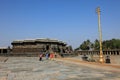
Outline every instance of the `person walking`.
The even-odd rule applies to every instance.
[[[42,61],[42,58],[43,54],[41,52],[39,56],[39,61]]]
[[[54,60],[54,53],[52,51],[50,54],[50,60]]]
[[[49,58],[49,52],[47,52],[46,55],[46,60],[50,59]]]

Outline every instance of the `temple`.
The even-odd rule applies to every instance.
[[[51,39],[47,39],[49,38],[45,39],[41,39],[29,40],[18,40],[14,41],[11,43],[13,47],[12,48],[12,54],[18,54],[19,55],[26,54],[30,55],[28,54],[35,55],[36,55],[40,53],[41,52],[52,51],[60,53],[60,52],[64,52],[66,48],[66,44],[67,45],[65,42],[57,40]]]

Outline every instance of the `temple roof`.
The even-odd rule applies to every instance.
[[[11,44],[15,44],[28,43],[41,42],[45,42],[52,43],[50,42],[54,43],[57,43],[66,45],[66,43],[65,42],[54,39],[44,38],[46,39],[42,38],[41,39],[37,39],[33,40],[34,39],[30,40],[16,40],[11,43]]]

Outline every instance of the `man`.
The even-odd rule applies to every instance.
[[[39,56],[39,61],[42,61],[42,58],[43,54],[41,52]]]

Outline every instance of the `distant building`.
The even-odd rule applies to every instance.
[[[65,42],[57,40],[51,39],[37,39],[33,40],[18,40],[14,41],[10,44],[12,44],[12,54],[17,54],[21,55],[24,54],[28,54],[29,55],[30,54],[35,55],[36,53],[36,55],[40,53],[41,52],[52,51],[57,52],[61,52],[65,51],[66,46],[67,44]]]
[[[5,55],[9,54],[11,50],[9,46],[7,47],[0,47],[0,55]]]
[[[6,47],[0,47],[0,54],[2,54],[7,53],[7,49],[9,48]]]

